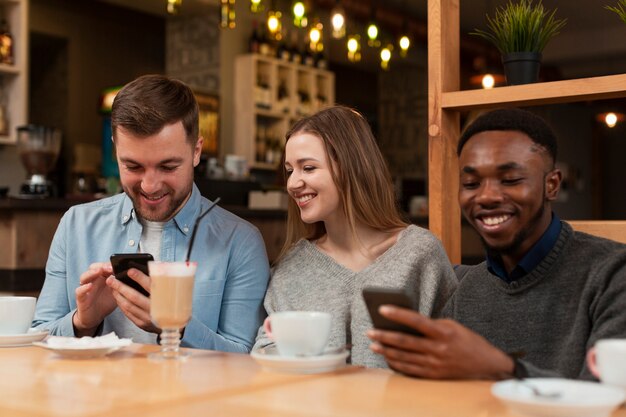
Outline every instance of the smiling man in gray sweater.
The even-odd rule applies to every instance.
[[[626,338],[626,245],[574,231],[552,211],[551,204],[557,197],[563,175],[555,166],[557,146],[554,134],[544,121],[531,113],[517,109],[494,111],[481,116],[463,133],[458,146],[460,174],[459,202],[465,217],[479,233],[487,252],[487,261],[475,266],[462,266],[457,269],[460,285],[442,313],[451,319],[432,320],[415,312],[390,306],[381,308],[382,315],[420,330],[426,337],[374,330],[367,334],[374,342],[370,348],[385,357],[390,367],[410,375],[429,378],[468,378],[497,379],[532,376],[557,376],[570,378],[593,379],[585,363],[585,354],[597,340],[607,338]]]

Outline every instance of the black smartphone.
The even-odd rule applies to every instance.
[[[125,284],[133,288],[144,295],[148,297],[150,296],[149,292],[145,290],[142,286],[127,275],[128,269],[133,268],[137,269],[149,276],[148,267],[148,261],[154,260],[153,255],[146,253],[123,253],[121,254],[115,254],[111,255],[110,259],[114,274],[116,278]]]
[[[383,317],[378,311],[380,306],[387,304],[410,309],[414,309],[413,303],[409,297],[404,291],[400,289],[381,287],[367,287],[362,290],[362,294],[366,304],[374,326],[377,329],[394,331],[406,333],[422,337],[421,333],[414,329]]]

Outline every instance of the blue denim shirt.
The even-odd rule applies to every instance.
[[[198,263],[194,287],[192,317],[185,330],[181,346],[236,352],[248,352],[252,347],[257,331],[265,315],[262,305],[269,277],[269,266],[263,240],[258,230],[247,222],[219,207],[215,207],[200,223],[190,258]],[[62,218],[53,240],[46,267],[46,278],[37,305],[33,326],[48,329],[53,335],[74,336],[72,317],[76,309],[75,289],[79,286],[79,277],[93,262],[108,262],[111,254],[136,252],[142,231],[131,201],[124,193],[112,197],[70,208]],[[206,210],[210,203],[194,185],[190,198],[182,209],[164,226],[160,257],[162,261],[184,261],[195,220],[198,215]],[[119,337],[130,337],[138,343],[155,343],[156,335],[145,332],[136,326],[118,309],[105,318],[102,328],[103,335],[114,330]]]

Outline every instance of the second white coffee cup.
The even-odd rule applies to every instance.
[[[604,339],[596,342],[594,348],[588,353],[588,365],[593,374],[597,377],[604,383],[621,387],[626,389],[626,339]]]
[[[285,311],[271,314],[268,320],[271,331],[270,337],[275,341],[280,356],[314,356],[322,353],[328,342],[331,324],[331,314],[325,312],[307,311]]]

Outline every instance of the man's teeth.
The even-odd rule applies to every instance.
[[[501,215],[503,216],[493,217],[483,217],[483,221],[486,225],[491,226],[499,225],[500,224],[507,220],[511,216],[507,215]]]
[[[162,195],[158,195],[160,196],[154,196],[152,197],[148,196],[144,196],[146,199],[156,201],[154,200],[158,200],[164,196]]]
[[[299,203],[303,203],[308,201],[312,199],[314,196],[309,194],[309,195],[302,196],[297,198],[297,200]]]

